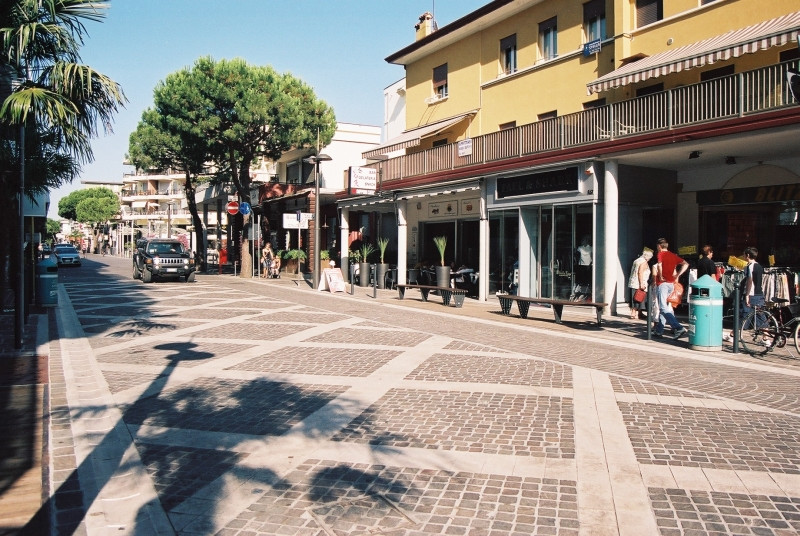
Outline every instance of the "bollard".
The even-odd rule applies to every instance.
[[[354,292],[355,282],[354,283],[355,276],[355,265],[351,263],[350,266],[350,284],[351,282],[350,290],[350,294],[354,296]]]
[[[372,278],[373,282],[373,296],[372,296],[375,300],[377,297],[377,275],[376,271],[377,269],[377,265],[375,264],[371,264],[370,267],[370,274]]]

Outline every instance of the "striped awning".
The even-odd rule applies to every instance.
[[[740,29],[735,30],[685,46],[653,55],[627,64],[595,80],[587,85],[589,94],[599,92],[698,67],[735,58],[748,53],[753,53],[776,46],[781,46],[798,39],[800,32],[800,11],[798,11]]]
[[[456,124],[468,117],[473,116],[476,112],[472,111],[461,115],[405,131],[401,134],[385,143],[361,154],[366,159],[409,147],[418,146],[423,138],[434,136],[444,131],[451,126]]]

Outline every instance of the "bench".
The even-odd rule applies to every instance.
[[[422,300],[427,301],[429,292],[436,291],[441,295],[445,306],[449,306],[452,297],[455,307],[460,308],[462,305],[467,291],[463,289],[444,287],[415,284],[398,284],[397,287],[399,294],[399,299],[404,299],[405,289],[419,289],[422,295]]]
[[[512,303],[516,301],[520,317],[524,319],[527,318],[530,303],[551,305],[554,313],[556,323],[562,324],[563,306],[593,307],[596,309],[597,321],[597,325],[601,326],[602,311],[608,304],[585,301],[574,301],[557,299],[524,297],[514,295],[502,294],[498,294],[497,297],[500,303],[502,315],[509,315]]]

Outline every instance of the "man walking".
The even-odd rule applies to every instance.
[[[660,237],[657,242],[657,262],[654,267],[653,274],[653,282],[657,286],[656,297],[659,310],[659,315],[655,327],[655,336],[661,338],[664,334],[665,323],[670,325],[674,331],[673,338],[677,340],[686,333],[686,329],[679,323],[674,315],[672,306],[667,300],[669,295],[673,292],[675,283],[690,265],[682,258],[668,250],[668,243],[666,239]]]

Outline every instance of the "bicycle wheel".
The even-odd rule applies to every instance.
[[[744,350],[753,355],[761,355],[765,354],[771,350],[775,343],[778,330],[778,325],[776,320],[769,312],[761,310],[754,310],[745,316],[740,332],[740,342]]]
[[[797,322],[793,331],[794,344],[797,352],[800,356],[800,322]]]

